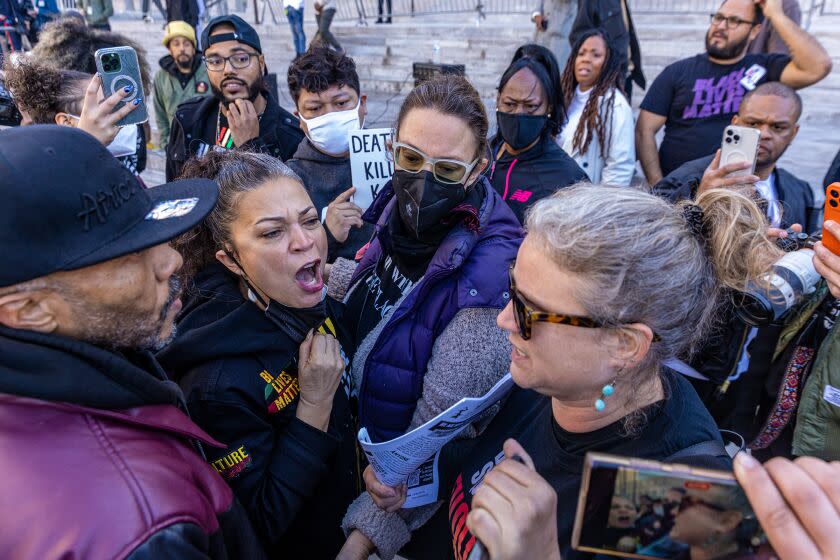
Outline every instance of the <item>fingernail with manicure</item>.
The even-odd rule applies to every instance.
[[[124,91],[127,93],[131,92],[134,86],[128,85],[124,87]]]
[[[133,105],[135,105],[135,106],[140,104],[141,100],[140,99],[136,99],[133,101]]]

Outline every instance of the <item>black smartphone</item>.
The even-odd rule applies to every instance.
[[[587,455],[571,545],[578,550],[625,558],[683,560],[698,558],[727,560],[746,559],[769,559],[774,555],[743,491],[731,473],[676,464],[591,453]]]

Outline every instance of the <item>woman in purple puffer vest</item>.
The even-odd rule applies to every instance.
[[[442,76],[419,85],[407,97],[400,110],[393,145],[395,171],[391,182],[384,187],[364,218],[377,224],[374,238],[365,248],[358,264],[338,259],[330,274],[330,291],[346,301],[346,322],[356,333],[358,348],[353,360],[354,393],[358,394],[360,427],[365,427],[373,441],[388,441],[425,422],[464,397],[484,395],[510,368],[510,348],[505,333],[496,326],[495,317],[509,300],[507,271],[524,236],[519,221],[482,174],[488,163],[486,140],[489,123],[480,96],[468,81],[459,76]],[[437,505],[413,509],[410,514],[380,511],[365,492],[350,508],[342,526],[350,537],[345,547],[346,557],[363,557],[374,548],[384,560],[389,559],[409,540],[410,532],[431,516]],[[475,437],[480,427],[474,426],[466,431],[466,437]]]

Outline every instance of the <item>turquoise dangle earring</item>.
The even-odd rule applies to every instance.
[[[615,391],[615,379],[611,383],[604,386],[601,391],[601,398],[596,399],[594,406],[597,412],[602,412],[606,408],[606,404],[605,399],[613,395]]]

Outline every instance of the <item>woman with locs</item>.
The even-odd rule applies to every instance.
[[[583,33],[573,45],[572,52],[562,76],[562,86],[568,113],[567,121],[558,139],[563,150],[572,156],[593,183],[621,186],[630,186],[634,175],[636,158],[635,151],[634,119],[631,107],[623,91],[623,72],[619,58],[607,39],[603,30],[593,29]]]
[[[358,348],[353,361],[353,386],[358,388],[359,421],[374,441],[388,441],[427,421],[462,398],[483,395],[509,370],[508,346],[503,332],[495,324],[495,316],[510,298],[505,274],[523,236],[519,222],[481,174],[488,163],[486,141],[488,124],[484,106],[476,90],[461,76],[442,76],[420,84],[407,97],[399,112],[393,144],[395,173],[369,209],[369,221],[377,223],[375,235],[357,266],[339,258],[330,272],[330,291],[345,292],[346,324],[354,326]],[[410,530],[424,522],[440,504],[414,509],[404,516],[379,510],[365,492],[350,508],[342,524],[349,538],[340,558],[367,558],[374,548],[382,559],[391,559],[410,538]],[[462,437],[474,437],[479,426],[470,426]],[[375,477],[368,466],[364,477]]]
[[[723,287],[739,290],[762,277],[781,253],[766,235],[766,218],[749,197],[731,190],[712,190],[698,197],[695,205],[674,206],[650,194],[632,188],[584,185],[566,188],[536,204],[527,217],[527,235],[510,270],[510,302],[497,318],[512,346],[510,371],[517,386],[482,435],[461,445],[459,449],[444,448],[439,460],[441,491],[449,494],[448,533],[416,535],[421,543],[452,542],[449,557],[468,558],[479,540],[493,558],[575,559],[589,556],[569,547],[586,452],[597,452],[716,468],[732,468],[716,425],[688,381],[664,364],[693,350],[714,318]],[[373,501],[390,512],[402,506],[401,493],[367,479]],[[416,558],[442,558],[440,554],[415,554]],[[717,451],[695,450],[703,442]]]
[[[227,448],[206,450],[208,460],[227,481],[247,512],[270,558],[334,558],[344,541],[339,522],[348,505],[358,494],[359,477],[356,462],[355,428],[349,402],[350,389],[345,357],[352,355],[349,333],[344,331],[340,304],[325,296],[323,269],[326,261],[327,237],[316,211],[299,178],[286,165],[269,155],[236,151],[213,152],[188,162],[182,176],[211,178],[219,184],[219,202],[200,227],[174,242],[184,258],[185,304],[177,322],[178,337],[158,355],[162,364],[183,389],[192,419]]]
[[[526,211],[537,201],[554,193],[558,189],[589,179],[582,169],[558,146],[556,139],[565,120],[565,109],[558,67],[553,54],[545,47],[528,44],[517,50],[510,65],[501,77],[498,90],[496,119],[498,127],[497,134],[490,142],[493,161],[488,174],[493,187],[512,209],[520,222],[524,222]]]

